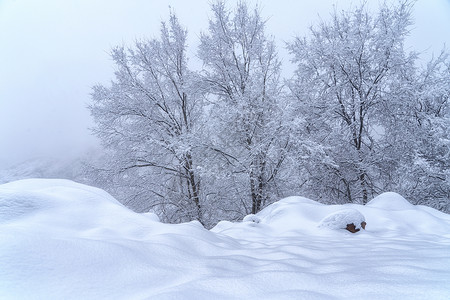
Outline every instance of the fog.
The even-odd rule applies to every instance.
[[[97,147],[98,143],[89,130],[93,125],[88,109],[91,87],[97,83],[108,83],[113,77],[114,67],[108,53],[114,45],[131,45],[134,40],[146,37],[155,37],[159,35],[160,22],[167,19],[171,7],[188,30],[191,61],[195,68],[195,50],[201,30],[207,30],[210,0],[185,1],[181,0],[148,1],[142,0],[127,1],[123,0],[67,0],[63,1],[53,0],[32,1],[20,0],[0,0],[0,168],[38,157],[58,157],[63,159],[76,156],[90,148]],[[290,41],[294,36],[307,34],[307,27],[321,19],[326,19],[336,2],[338,9],[346,9],[351,1],[310,1],[266,0],[260,2],[264,16],[268,17],[267,32],[275,36],[287,75],[293,68],[283,47],[285,41]],[[407,42],[408,49],[425,52],[424,57],[428,58],[441,50],[445,42],[450,46],[450,0],[418,0],[415,6],[413,30]]]

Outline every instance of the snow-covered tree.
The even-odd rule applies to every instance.
[[[382,4],[377,14],[369,12],[366,3],[348,11],[334,12],[330,21],[324,21],[311,28],[309,37],[296,39],[287,46],[298,69],[289,84],[291,94],[286,92],[280,78],[280,63],[274,41],[265,34],[265,22],[257,5],[253,10],[244,2],[238,2],[234,9],[229,9],[223,1],[214,2],[208,30],[201,34],[198,55],[204,67],[199,73],[189,70],[186,54],[186,31],[172,13],[168,23],[162,23],[160,39],[137,41],[132,48],[115,47],[112,56],[116,66],[115,78],[109,86],[98,85],[93,88],[91,112],[96,124],[94,132],[102,141],[106,153],[102,163],[92,169],[96,182],[137,211],[154,211],[166,222],[178,222],[196,219],[208,227],[221,219],[240,219],[245,215],[257,213],[265,206],[287,194],[302,192],[326,202],[365,202],[382,191],[389,190],[401,193],[414,202],[449,211],[450,177],[450,107],[450,61],[445,51],[424,68],[419,67],[416,53],[405,53],[404,42],[411,24],[412,1],[404,0],[394,5]]]
[[[316,194],[332,201],[357,202],[366,203],[368,199],[379,191],[378,177],[383,171],[385,149],[384,136],[386,120],[391,112],[397,114],[390,109],[395,101],[410,101],[404,98],[398,98],[394,86],[405,79],[404,72],[413,66],[415,54],[406,55],[403,44],[411,23],[411,12],[412,4],[408,1],[403,1],[394,6],[382,5],[377,14],[370,13],[365,3],[350,11],[334,12],[330,21],[311,27],[309,38],[297,38],[288,47],[297,66],[295,78],[291,83],[291,89],[298,102],[298,113],[305,119],[303,139],[310,140],[308,148],[314,157],[305,161],[304,165],[310,177],[309,184]]]
[[[430,61],[426,69],[419,75],[418,94],[418,105],[416,109],[417,123],[421,130],[421,140],[416,140],[418,146],[416,151],[416,155],[419,160],[416,165],[422,173],[421,179],[427,184],[420,190],[422,194],[415,197],[423,201],[419,204],[426,204],[450,213],[450,57],[448,53],[443,52],[437,58]]]
[[[303,167],[309,177],[308,182],[309,191],[316,196],[332,202],[366,202],[369,197],[387,189],[401,193],[417,204],[427,204],[442,210],[449,210],[450,181],[449,176],[450,147],[449,138],[450,119],[449,112],[450,76],[448,54],[444,51],[436,58],[431,60],[425,68],[420,67],[417,53],[405,53],[404,40],[408,34],[411,23],[412,1],[400,1],[394,5],[383,4],[376,15],[369,13],[366,4],[346,12],[334,12],[331,20],[312,27],[310,38],[298,38],[288,46],[298,66],[295,77],[290,84],[293,95],[298,100],[297,111],[303,121],[301,134]]]
[[[396,166],[395,173],[390,174],[390,183],[382,188],[398,191],[417,204],[424,204],[445,211],[450,212],[450,94],[450,62],[448,53],[442,51],[440,55],[430,60],[425,68],[420,68],[411,76],[410,85],[397,86],[398,93],[403,95],[403,100],[397,104],[399,108],[408,118],[403,117],[396,121],[396,126],[388,126],[389,144],[397,143],[395,160],[390,163]]]
[[[160,39],[137,41],[133,48],[115,47],[112,52],[112,57],[116,65],[115,79],[110,86],[97,85],[93,88],[91,112],[96,124],[94,132],[100,139],[110,155],[108,160],[98,172],[103,171],[109,189],[122,195],[126,204],[139,211],[153,210],[161,215],[165,221],[177,222],[195,219],[203,221],[201,179],[196,169],[202,156],[200,143],[202,127],[202,97],[198,87],[196,74],[187,68],[186,43],[187,32],[180,24],[176,16],[171,14],[169,24],[162,22]]]
[[[225,174],[221,182],[222,188],[226,189],[228,198],[235,201],[249,213],[256,213],[264,206],[275,199],[280,173],[289,143],[282,121],[283,106],[283,97],[279,80],[280,74],[280,63],[277,57],[274,41],[265,35],[265,23],[258,8],[250,9],[245,2],[239,2],[234,10],[228,9],[222,0],[211,5],[213,16],[209,23],[209,30],[201,35],[201,43],[198,54],[204,63],[203,78],[209,92],[211,101],[210,112],[214,126],[210,148],[219,160],[219,164]]]

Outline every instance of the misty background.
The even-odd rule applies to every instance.
[[[48,0],[42,1],[0,0],[0,170],[33,158],[57,158],[62,160],[76,157],[98,147],[98,141],[90,133],[89,129],[93,124],[87,106],[90,102],[91,87],[98,83],[106,84],[113,78],[114,66],[109,54],[110,49],[117,45],[130,45],[137,39],[159,36],[160,22],[168,18],[170,9],[174,10],[183,25],[188,28],[190,57],[195,57],[200,32],[207,30],[210,9],[208,0],[185,1],[179,0],[148,1],[140,0],[129,1],[121,0],[108,1],[70,0],[66,1]],[[335,4],[338,10],[348,8],[352,2],[331,0],[309,1],[259,1],[263,15],[268,17],[267,32],[274,35],[283,64],[284,76],[290,76],[293,69],[284,46],[284,41],[292,41],[295,35],[305,35],[309,26],[323,19],[327,19]],[[408,51],[420,51],[425,59],[429,59],[433,53],[438,54],[445,44],[450,45],[450,0],[418,0],[414,8],[414,28],[407,41]],[[194,67],[200,63],[192,58],[190,62]],[[376,7],[379,2],[373,1],[370,5]]]

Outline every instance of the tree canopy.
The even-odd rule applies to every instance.
[[[93,88],[91,109],[96,125],[93,132],[101,139],[105,149],[103,161],[94,166],[90,175],[96,182],[137,211],[155,211],[164,221],[178,222],[196,219],[210,227],[219,219],[239,219],[248,214],[255,213],[281,197],[295,194],[304,194],[327,203],[364,203],[385,190],[398,191],[417,204],[425,204],[450,212],[449,140],[450,116],[449,102],[450,88],[450,60],[445,50],[422,68],[417,53],[405,51],[404,42],[411,28],[413,1],[400,1],[394,5],[382,4],[375,14],[364,3],[345,11],[335,11],[329,19],[312,26],[307,37],[297,37],[286,45],[297,70],[292,78],[282,79],[281,65],[273,37],[266,33],[266,22],[258,5],[252,8],[243,0],[230,9],[223,0],[211,4],[212,14],[208,29],[200,35],[198,58],[204,63],[200,71],[189,70],[186,43],[187,31],[172,12],[168,23],[162,22],[160,37],[136,42],[132,47],[115,47],[111,54],[116,67],[114,79],[109,86],[98,85]]]

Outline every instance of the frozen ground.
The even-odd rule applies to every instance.
[[[392,193],[382,194],[366,205],[327,206],[305,198],[293,197],[283,199],[239,223],[221,222],[209,232],[196,222],[175,225],[161,224],[153,214],[137,214],[125,208],[104,191],[65,180],[41,180],[17,181],[0,186],[0,299],[450,299],[450,216],[427,207],[411,205],[399,195]],[[361,219],[359,211],[367,223],[366,229],[354,234],[341,229],[338,216]]]

